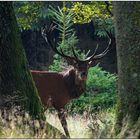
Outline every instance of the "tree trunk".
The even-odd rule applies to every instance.
[[[140,138],[140,2],[134,2],[130,1],[132,2],[113,2],[114,6],[115,25],[116,35],[117,52],[118,66],[118,74],[119,78],[118,85],[118,98],[117,115],[115,127],[115,134],[122,138]]]
[[[11,97],[12,100],[14,96],[18,95],[19,97],[20,98],[16,99],[16,104],[23,106],[32,116],[35,116],[40,118],[44,117],[42,104],[39,97],[38,96],[37,91],[36,89],[29,70],[27,64],[27,62],[24,50],[21,44],[22,44],[17,24],[16,19],[12,5],[12,2],[0,2],[0,93],[1,97],[2,95],[10,97]],[[13,102],[15,103],[15,99]],[[13,100],[9,101],[12,102],[12,101]]]

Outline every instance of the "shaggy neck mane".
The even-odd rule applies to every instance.
[[[81,81],[80,79],[76,78],[76,72],[74,68],[72,66],[71,68],[63,72],[62,71],[63,77],[64,79],[67,87],[71,94],[70,95],[71,98],[77,98],[78,97],[85,91],[86,85],[85,81]]]

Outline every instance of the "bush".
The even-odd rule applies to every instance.
[[[49,66],[49,70],[52,71],[54,71],[59,72],[63,70],[61,66],[62,64],[61,65],[62,62],[60,56],[57,54],[55,54],[54,57],[53,64]]]
[[[102,93],[106,92],[111,93],[115,92],[116,88],[116,84],[117,76],[114,74],[110,74],[110,73],[103,70],[100,67],[96,66],[91,68],[90,68],[88,73],[87,88],[86,93],[89,94],[98,93]]]
[[[82,114],[85,111],[89,112],[87,113],[92,113],[100,110],[109,108],[115,105],[116,101],[116,86],[117,76],[113,74],[107,73],[109,72],[104,71],[100,68],[97,66],[89,69],[87,84],[87,88],[86,91],[84,95],[80,96],[80,98],[74,100],[69,104],[66,107],[67,110],[73,114],[74,113],[78,113]]]

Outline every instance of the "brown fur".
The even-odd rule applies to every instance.
[[[59,110],[65,106],[70,100],[78,97],[84,92],[85,88],[85,82],[79,80],[79,84],[76,84],[75,79],[76,81],[76,77],[74,68],[71,68],[71,69],[64,72],[57,73],[57,72],[39,71],[31,71],[32,75],[39,93],[40,99],[41,97],[42,103],[46,106],[48,106],[49,101],[51,100],[51,105],[57,110]]]

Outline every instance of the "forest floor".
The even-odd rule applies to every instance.
[[[68,131],[69,129],[70,137],[73,138],[109,138],[111,137],[111,131],[113,130],[113,126],[115,121],[115,117],[114,108],[110,109],[98,112],[98,113],[89,114],[85,112],[85,113],[81,115],[77,114],[71,115],[67,115]],[[56,112],[50,113],[51,112],[46,112],[46,119],[51,125],[55,127],[59,130],[64,134],[65,134],[63,129],[59,120]]]
[[[90,128],[87,126],[91,123],[90,122],[89,118],[85,117],[86,116],[75,114],[77,115],[70,116],[69,114],[67,117],[68,128],[70,135],[71,138],[91,138],[92,134]],[[47,122],[48,122],[53,126],[55,127],[63,133],[65,134],[60,122],[58,118],[57,113],[48,113],[47,111],[46,116]]]
[[[40,125],[38,120],[32,120],[28,113],[25,112],[24,116],[17,115],[15,118],[14,112],[15,114],[14,109],[6,113],[6,111],[3,116],[1,110],[0,113],[0,138],[61,138],[63,132],[63,134],[65,134],[60,122],[56,111],[46,111],[45,116],[46,114],[46,127],[42,128]],[[114,109],[109,110],[96,112],[91,114],[86,112],[85,111],[82,115],[78,114],[67,114],[67,118],[68,128],[70,135],[71,138],[95,138],[93,139],[100,138],[110,138],[110,133],[115,119],[114,110]]]

